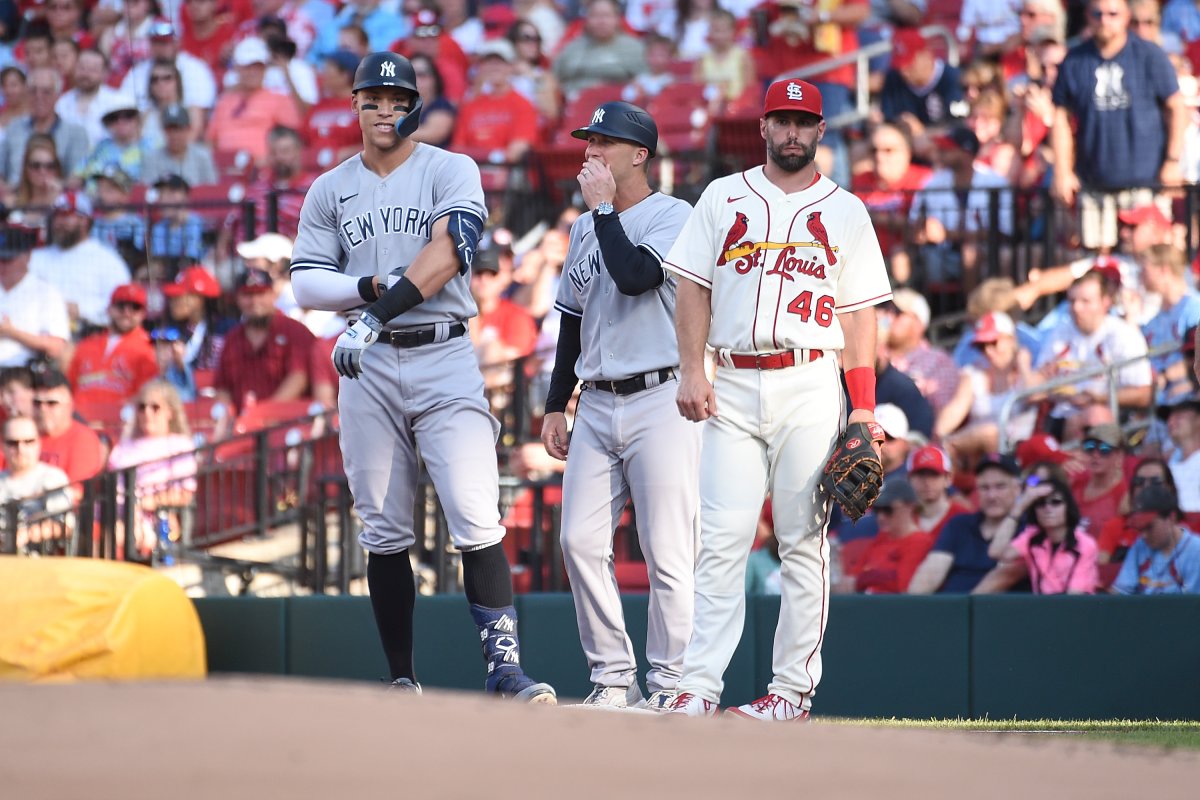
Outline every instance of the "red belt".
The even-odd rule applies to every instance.
[[[815,360],[823,356],[823,351],[818,349],[805,350],[753,355],[729,354],[729,362],[734,368],[768,370],[790,367]],[[799,359],[796,353],[800,354]]]

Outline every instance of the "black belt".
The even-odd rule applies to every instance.
[[[437,337],[437,328],[432,328],[418,330],[395,330],[382,332],[375,344],[385,344],[400,348],[411,348],[434,343]],[[450,324],[447,341],[465,335],[467,328],[463,323]]]
[[[670,368],[664,368],[659,370],[634,376],[630,378],[617,381],[590,381],[586,383],[587,387],[612,393],[620,396],[633,394],[651,387],[647,381],[657,376],[657,383],[652,383],[653,387],[659,385],[675,378],[674,370]]]

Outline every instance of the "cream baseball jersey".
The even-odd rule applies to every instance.
[[[617,380],[679,364],[678,346],[673,323],[676,289],[674,276],[667,274],[661,287],[634,297],[624,295],[617,288],[605,267],[595,233],[593,214],[583,214],[573,224],[565,263],[555,305],[560,312],[581,318],[581,351],[575,374],[582,380]],[[661,262],[688,218],[691,208],[687,202],[655,192],[620,214],[620,222],[630,242]]]
[[[803,191],[787,194],[767,179],[761,166],[713,181],[704,192],[663,264],[665,268],[712,290],[712,318],[708,344],[737,353],[757,353],[799,348],[838,350],[844,348],[844,336],[836,314],[873,306],[891,298],[891,289],[880,246],[863,202],[822,175]]]
[[[478,216],[481,226],[487,215],[477,164],[468,157],[418,143],[409,158],[387,177],[381,177],[365,167],[357,154],[314,180],[302,207],[298,235],[293,250],[291,270],[328,269],[355,276],[402,274],[430,239],[433,222],[457,209]],[[451,279],[441,290],[387,327],[407,327],[465,320],[476,315],[478,309],[470,292],[469,275],[461,274]]]

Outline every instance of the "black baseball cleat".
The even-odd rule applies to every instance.
[[[499,697],[532,704],[557,705],[557,697],[554,688],[548,684],[537,682],[530,678],[521,669],[506,669],[497,672],[488,678],[485,688],[487,692]]]

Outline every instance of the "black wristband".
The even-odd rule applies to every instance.
[[[359,293],[365,302],[372,303],[379,299],[375,276],[365,276],[359,279],[357,287]]]
[[[395,285],[389,289],[375,302],[365,310],[385,324],[423,302],[424,298],[420,291],[406,276],[402,276]]]

